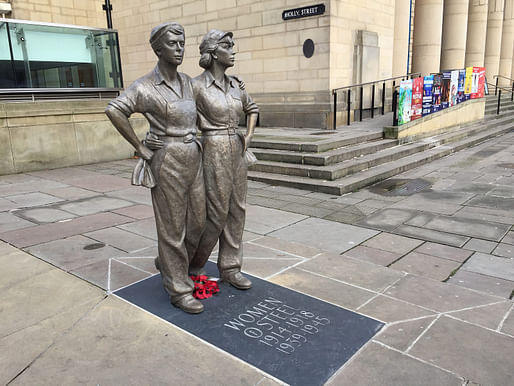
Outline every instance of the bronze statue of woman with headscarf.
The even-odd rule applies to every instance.
[[[258,108],[244,88],[238,78],[226,75],[226,70],[234,65],[235,57],[233,36],[232,32],[225,32],[218,30],[211,30],[204,36],[200,45],[200,66],[206,70],[192,81],[198,114],[198,126],[202,133],[204,175],[206,190],[207,214],[206,225],[196,253],[191,263],[190,271],[203,272],[203,268],[219,239],[219,250],[217,263],[221,279],[239,289],[249,289],[253,283],[241,273],[243,249],[242,240],[244,227],[247,186],[247,166],[244,156],[249,145],[257,122]],[[247,115],[247,131],[243,134],[237,126],[242,114]]]
[[[132,144],[145,163],[149,163],[151,172],[145,171],[154,177],[155,183],[150,179],[151,192],[157,230],[159,255],[156,259],[156,265],[161,272],[164,288],[168,293],[172,304],[189,313],[198,313],[203,311],[203,304],[193,297],[194,284],[189,275],[190,262],[195,252],[204,227],[206,210],[201,145],[196,136],[197,130],[197,112],[194,99],[191,79],[188,75],[178,72],[177,68],[182,62],[184,54],[185,34],[182,26],[173,22],[159,24],[151,31],[150,43],[158,59],[158,63],[150,73],[138,79],[120,96],[109,103],[106,113],[116,128],[127,141]],[[152,146],[139,140],[128,119],[135,112],[142,113],[149,122],[150,130],[148,137],[154,141]]]

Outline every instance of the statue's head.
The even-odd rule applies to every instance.
[[[185,34],[184,29],[181,25],[175,22],[165,22],[153,28],[150,34],[150,43],[153,50],[160,59],[164,51],[174,50],[171,53],[167,52],[165,53],[176,58],[183,57],[184,51]]]
[[[211,67],[214,61],[218,61],[223,67],[233,67],[235,59],[235,54],[233,51],[234,44],[232,32],[226,32],[214,29],[208,32],[203,38],[199,48],[201,57],[199,63],[201,67],[207,69]]]

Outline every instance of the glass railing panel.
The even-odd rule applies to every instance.
[[[54,25],[15,22],[7,22],[11,43],[9,47],[7,32],[0,36],[3,40],[7,40],[7,51],[10,55],[7,60],[11,60],[11,73],[14,69],[15,88],[116,88],[121,87],[120,64],[118,54],[118,41],[116,32],[94,29],[77,28]],[[6,87],[0,79],[1,87]]]

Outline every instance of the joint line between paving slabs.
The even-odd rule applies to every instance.
[[[292,253],[275,248],[259,244],[251,241],[247,241],[247,243],[260,247],[264,248],[269,249],[276,252],[285,253],[289,255],[293,256],[296,258],[309,259],[304,256],[302,256]],[[319,255],[324,252],[317,253],[314,257]]]
[[[405,354],[409,354],[408,353],[414,346],[426,333],[440,318],[442,315],[443,314],[439,314],[427,327],[427,328],[423,330],[423,331],[411,344],[405,351]]]
[[[477,309],[495,305],[506,302],[504,301],[506,300],[501,300],[499,301],[481,305],[475,306],[467,307],[460,309],[448,311],[441,312],[441,314],[449,315],[450,314],[465,311]]]
[[[372,297],[362,304],[355,309],[358,310],[365,306],[378,297],[382,295],[386,291],[392,287],[400,281],[404,277],[401,277],[397,279],[397,280],[386,287],[381,291],[377,293]]]
[[[70,327],[66,329],[56,336],[50,344],[41,352],[33,359],[20,371],[11,379],[6,383],[6,386],[10,385],[14,381],[27,370],[40,358],[52,347],[55,345],[58,339],[64,336],[72,330],[72,329],[95,309],[108,297],[105,296],[95,304],[88,310],[76,321]],[[52,315],[42,321],[49,319],[56,315]],[[41,323],[41,321],[37,323]]]
[[[302,259],[302,260],[290,266],[284,268],[279,271],[264,278],[264,280],[268,280],[291,269],[294,268],[303,263],[307,260],[306,259]]]
[[[387,327],[393,326],[399,324],[411,322],[425,319],[434,317],[438,315],[438,313],[433,313],[435,314],[422,316],[419,317],[401,320],[396,321],[388,323]]]
[[[207,341],[206,341],[184,329],[174,324],[167,320],[162,318],[127,300],[114,293],[112,295],[120,299],[126,303],[163,322],[182,332],[191,337],[224,354],[229,356],[237,361],[246,365],[254,369],[258,372],[264,377],[269,378],[275,381],[281,385],[287,386],[287,383],[277,378],[272,375],[267,373],[261,369],[220,348]]]
[[[113,260],[121,264],[123,264],[130,267],[147,274],[151,275],[154,273],[146,271],[137,267],[122,261],[119,260],[117,260],[121,258],[110,258]]]
[[[462,319],[459,318],[452,315],[444,315],[447,316],[449,318],[477,327],[487,330],[491,332],[512,338],[514,338],[514,335],[510,335],[510,334],[495,330],[491,328],[481,325]]]
[[[496,330],[496,331],[501,332],[501,328],[502,329],[504,324],[506,320],[512,312],[512,311],[514,308],[514,303],[509,309],[500,322]]]
[[[422,359],[412,355],[406,352],[403,352],[400,350],[383,343],[375,340],[372,340],[372,342],[377,344],[383,347],[401,354],[428,365],[450,374],[464,381],[466,380],[461,376],[460,375],[449,370]]]
[[[118,288],[114,291],[118,291],[124,289],[128,287],[136,284],[152,277],[157,276],[155,275],[160,275],[160,272],[154,274],[150,274],[152,275],[138,280],[134,282],[128,284],[124,286]],[[112,292],[110,293],[107,294],[109,295],[114,295],[114,293]]]

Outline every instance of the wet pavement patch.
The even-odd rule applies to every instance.
[[[204,301],[205,312],[195,315],[188,314],[170,305],[167,295],[163,288],[160,275],[156,275],[115,292],[116,295],[239,358],[284,382],[295,385],[322,385],[367,342],[382,328],[383,323],[356,313],[249,275],[254,286],[248,291],[240,291],[224,283],[220,283],[221,292]],[[208,262],[207,273],[213,276],[218,275],[216,264]]]
[[[85,250],[92,250],[99,249],[105,247],[105,244],[103,243],[92,243],[87,245],[86,245],[82,248]]]
[[[432,183],[426,180],[420,179],[388,179],[388,180],[381,182],[370,187],[369,190],[374,193],[385,196],[409,196],[416,193],[427,190],[431,187]]]

